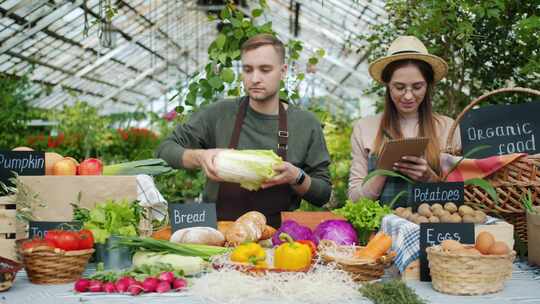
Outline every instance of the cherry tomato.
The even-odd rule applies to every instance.
[[[94,240],[93,235],[91,231],[86,229],[85,229],[78,231],[79,237],[79,248],[77,249],[89,249],[93,248],[94,244]]]

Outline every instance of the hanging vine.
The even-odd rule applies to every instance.
[[[267,22],[258,26],[255,21],[269,8],[265,0],[259,0],[259,7],[251,11],[251,16],[247,16],[232,3],[227,4],[220,12],[218,16],[213,15],[209,16],[210,21],[220,20],[222,26],[220,32],[210,45],[208,49],[209,62],[205,67],[203,72],[195,74],[190,80],[187,89],[182,85],[178,88],[180,92],[185,91],[180,101],[194,109],[212,102],[221,96],[240,96],[242,92],[241,75],[234,72],[233,67],[234,62],[240,60],[241,53],[240,48],[245,41],[258,34],[265,33],[276,35],[272,28],[272,22]],[[304,79],[304,73],[297,73],[281,83],[280,98],[291,100],[293,103],[300,98],[298,86]],[[290,65],[300,59],[300,54],[304,50],[303,43],[297,40],[290,40],[286,45]],[[325,50],[319,49],[312,54],[308,61],[309,65],[316,65],[325,54]],[[185,111],[184,106],[179,106],[176,111],[181,113]]]

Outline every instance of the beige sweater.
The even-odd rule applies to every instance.
[[[382,113],[360,119],[355,125],[351,136],[352,154],[352,164],[350,170],[348,195],[350,200],[355,201],[362,197],[366,197],[371,199],[375,199],[379,197],[386,179],[383,177],[379,178],[375,178],[363,186],[362,183],[368,172],[368,156],[373,150],[374,143],[382,117]],[[452,125],[454,121],[450,118],[442,115],[437,115],[439,123],[436,126],[437,134],[440,144],[441,151],[446,150],[446,141]],[[418,114],[405,117],[400,117],[400,124],[404,137],[416,137],[418,132]],[[461,147],[459,127],[456,130],[453,142],[454,147]]]

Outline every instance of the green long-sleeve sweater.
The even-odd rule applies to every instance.
[[[287,109],[287,120],[289,136],[288,143],[287,161],[304,170],[312,179],[311,186],[305,194],[302,198],[313,204],[321,206],[329,200],[331,192],[330,176],[328,168],[330,160],[320,123],[312,113],[289,105]],[[188,122],[177,126],[175,130],[158,148],[156,154],[174,168],[183,168],[182,159],[185,149],[198,149],[227,148],[233,131],[236,114],[239,108],[239,99],[219,101],[194,114]],[[248,107],[237,149],[271,149],[277,153],[278,116],[259,113]],[[218,184],[208,179],[203,196],[204,201],[216,202],[219,188]]]

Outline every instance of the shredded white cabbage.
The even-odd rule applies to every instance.
[[[363,298],[358,291],[359,285],[353,281],[347,273],[329,265],[315,264],[314,268],[307,273],[301,272],[274,273],[269,272],[264,275],[256,276],[249,275],[227,267],[211,272],[193,280],[189,293],[205,303],[214,303],[249,304],[265,302],[284,303],[308,303],[312,304],[325,303],[356,303]]]

